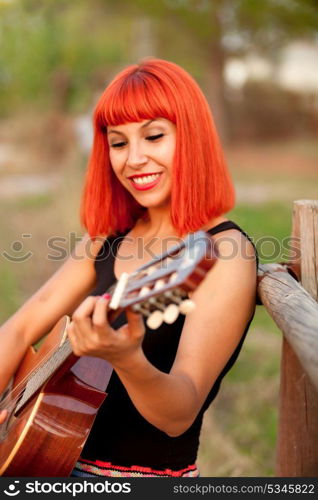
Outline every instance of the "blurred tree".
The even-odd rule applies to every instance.
[[[117,16],[110,1],[92,0],[88,3],[83,0],[72,2],[68,0],[17,0],[8,4],[0,4],[0,110],[2,114],[21,109],[26,103],[30,103],[33,108],[38,106],[42,109],[53,107],[62,111],[80,109],[90,104],[92,93],[100,83],[101,77],[106,82],[108,75],[116,66],[124,61],[124,55],[127,51],[126,19]]]
[[[152,2],[148,0],[92,0],[88,2],[84,0],[19,0],[4,2],[0,0],[0,113],[18,110],[28,101],[33,106],[52,107],[62,110],[82,110],[88,107],[95,92],[100,90],[118,68],[145,55],[151,55],[174,60],[190,71],[205,90],[212,107],[218,129],[224,141],[230,137],[231,127],[228,110],[229,102],[224,80],[224,69],[227,58],[234,55],[239,56],[253,50],[275,58],[278,48],[295,38],[317,35],[318,17],[318,0],[156,0]]]
[[[317,36],[318,24],[318,5],[317,0],[167,0],[159,0],[152,2],[145,0],[134,0],[134,9],[138,11],[138,15],[149,15],[157,21],[158,31],[157,36],[169,46],[171,51],[173,47],[173,38],[177,36],[179,31],[185,31],[200,54],[201,59],[206,62],[206,71],[207,79],[206,83],[207,93],[211,103],[218,129],[224,141],[230,137],[230,125],[228,115],[228,107],[224,77],[224,70],[226,59],[231,55],[242,55],[253,50],[272,57],[277,53],[278,48],[296,38],[307,36]],[[130,0],[117,0],[122,4],[131,5]],[[171,21],[174,26],[174,30],[166,29]],[[183,58],[176,54],[175,60]]]

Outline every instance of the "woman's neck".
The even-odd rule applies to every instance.
[[[138,225],[141,230],[152,236],[160,236],[174,234],[176,233],[176,231],[172,224],[170,215],[170,211],[165,208],[158,208],[154,209],[148,209],[145,217],[141,220],[140,220]]]
[[[139,233],[150,238],[154,237],[177,236],[177,231],[172,224],[170,215],[170,211],[165,209],[155,208],[157,209],[148,209],[145,216],[137,222],[133,232]],[[222,215],[220,216],[211,218],[205,226],[200,229],[206,231],[228,219]]]

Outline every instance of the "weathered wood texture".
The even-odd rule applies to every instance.
[[[302,285],[310,294],[315,300],[318,300],[318,201],[301,200],[294,203],[294,220],[295,218],[294,230],[296,238],[299,237],[301,254],[300,258],[301,280]]]
[[[318,201],[301,200],[294,203],[293,212],[293,222],[292,239],[293,253],[291,257],[294,269],[301,278],[302,289],[295,281],[290,290],[284,287],[291,282],[292,278],[277,272],[267,277],[261,283],[259,293],[265,306],[284,333],[281,368],[280,399],[276,465],[276,476],[304,477],[317,476],[318,472],[318,308],[317,302],[318,290]],[[275,286],[268,285],[270,292],[263,291],[266,286],[266,280],[276,280]],[[276,298],[272,301],[273,293]]]
[[[276,264],[260,265],[260,274],[261,278],[258,289],[258,292],[262,302],[278,326],[282,331],[286,339],[293,348],[305,370],[307,371],[318,390],[318,304],[303,288],[283,267]]]

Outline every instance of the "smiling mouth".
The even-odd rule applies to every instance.
[[[129,180],[139,185],[143,185],[151,183],[158,179],[160,177],[161,173],[155,173],[153,174],[144,174],[132,176],[129,177]]]
[[[160,173],[146,174],[137,175],[131,176],[128,178],[132,185],[132,186],[138,190],[142,190],[149,189],[157,185],[159,181],[162,174],[161,171]]]

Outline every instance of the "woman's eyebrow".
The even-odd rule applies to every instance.
[[[157,120],[154,119],[152,119],[144,123],[141,127],[142,128],[144,128],[151,124],[153,122]]]
[[[107,134],[113,133],[123,135],[123,133],[119,131],[111,129],[109,130],[107,130]]]

